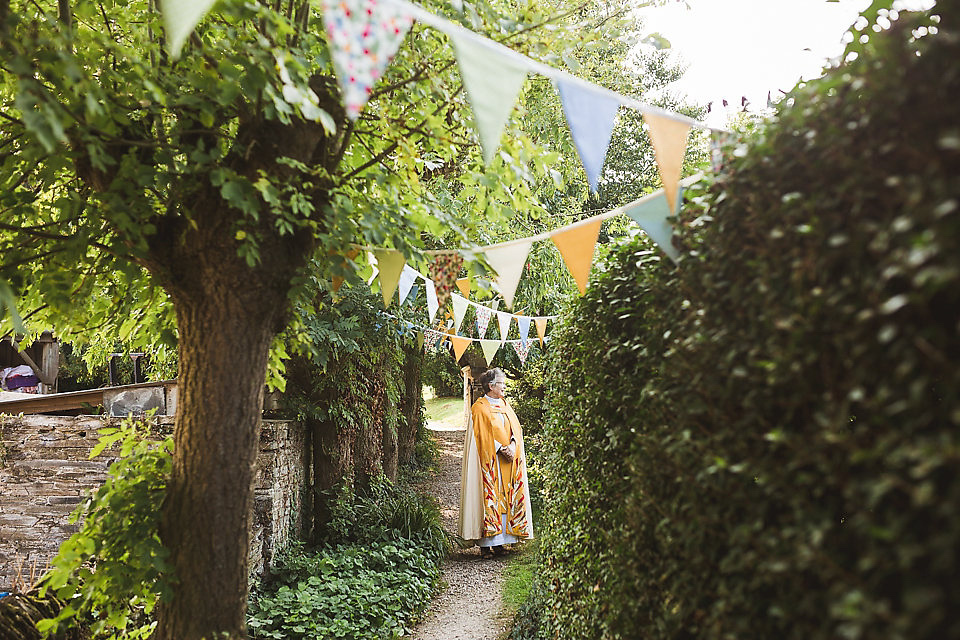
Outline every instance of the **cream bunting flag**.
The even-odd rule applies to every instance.
[[[379,271],[380,284],[385,307],[389,307],[393,294],[396,290],[399,278],[405,264],[405,257],[400,251],[387,249],[379,249],[374,251]]]
[[[450,337],[453,347],[455,360],[459,362],[460,359],[465,351],[470,345],[472,343],[472,339],[459,336],[451,335]]]
[[[384,2],[377,0],[323,0],[323,16],[331,58],[341,90],[342,98],[348,117],[355,120],[368,100],[374,86],[399,48],[414,19],[400,3]]]
[[[432,324],[439,308],[439,304],[436,291],[435,285],[431,279],[425,279],[425,291],[427,300],[429,321]]]
[[[582,223],[552,234],[551,238],[560,252],[568,269],[578,285],[581,294],[585,293],[595,247],[601,225],[603,221],[601,217],[597,216]]]
[[[520,61],[500,50],[493,42],[456,33],[451,35],[461,74],[473,111],[474,122],[478,130],[485,164],[489,164],[498,148],[503,129],[526,79],[527,69]]]
[[[492,366],[493,359],[502,344],[500,340],[493,340],[481,339],[480,343],[483,354],[488,367]]]
[[[456,285],[458,289],[462,293],[464,297],[469,299],[470,295],[470,283],[469,278],[460,278],[456,280]]]
[[[547,317],[535,317],[534,321],[541,346],[543,345],[544,341],[544,337],[546,332],[546,328],[548,319]]]
[[[519,340],[512,343],[515,350],[520,359],[522,365],[524,365],[530,350],[531,344]]]
[[[517,316],[516,318],[521,342],[526,346],[531,322],[531,317],[525,316]]]
[[[526,239],[520,241],[491,247],[484,250],[485,256],[488,263],[498,274],[496,280],[508,308],[512,308],[516,289],[532,244],[532,240]]]
[[[638,223],[651,240],[659,246],[670,259],[676,262],[679,254],[672,244],[673,228],[667,219],[671,214],[663,189],[654,197],[629,204],[624,207],[624,212]],[[678,202],[682,197],[682,187],[679,187],[677,196]]]
[[[667,117],[644,112],[643,117],[649,128],[656,159],[667,200],[671,214],[675,211],[678,188],[690,124]]]
[[[596,192],[620,102],[617,98],[601,92],[595,87],[565,80],[557,80],[556,87],[562,102],[567,123],[586,174],[591,191]]]
[[[178,59],[183,45],[196,26],[211,7],[215,4],[215,0],[160,0],[160,12],[163,18],[167,37],[168,51],[174,61]]]
[[[492,309],[481,305],[475,305],[476,320],[478,336],[480,338],[484,338],[490,321],[494,313]]]
[[[459,332],[464,319],[468,304],[468,300],[454,293],[452,296],[454,314],[455,328],[456,332]]]
[[[512,322],[513,315],[506,312],[500,311],[496,312],[500,330],[500,338],[501,342],[506,341],[509,331],[511,320]]]

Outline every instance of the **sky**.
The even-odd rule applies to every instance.
[[[679,93],[686,93],[693,101],[703,104],[712,101],[718,107],[724,98],[739,108],[743,96],[750,101],[752,109],[765,107],[768,90],[775,99],[779,91],[789,91],[801,78],[811,79],[819,76],[827,60],[841,55],[845,46],[842,38],[869,0],[735,0],[679,0],[662,7],[653,7],[640,10],[648,32],[661,34],[670,41],[674,58],[690,65],[682,79],[670,86]],[[930,0],[913,0],[913,4],[921,3],[932,4]],[[717,110],[710,115],[715,118],[721,113]]]

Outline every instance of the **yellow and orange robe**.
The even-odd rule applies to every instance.
[[[485,395],[474,403],[465,438],[461,480],[460,534],[465,540],[476,540],[506,533],[522,539],[533,539],[533,529],[522,430],[516,415],[504,398],[497,407]],[[517,444],[515,460],[508,461],[497,454],[498,445],[508,446],[512,436]],[[504,529],[503,514],[507,515]]]

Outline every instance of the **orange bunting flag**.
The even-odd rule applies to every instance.
[[[342,268],[347,268],[347,261],[352,261],[359,253],[359,249],[351,249],[345,253],[346,260],[341,260],[340,264]],[[336,293],[345,281],[345,278],[341,276],[333,276],[332,280],[333,292]]]
[[[643,117],[650,130],[650,136],[664,189],[671,214],[675,213],[678,188],[690,125],[667,117],[644,113]]]
[[[449,336],[453,346],[455,360],[459,362],[460,359],[467,348],[472,343],[472,339],[454,335]]]
[[[469,278],[460,278],[456,280],[456,285],[459,290],[465,298],[469,299],[470,293],[470,283]]]
[[[598,216],[555,233],[550,236],[561,254],[568,269],[578,285],[581,294],[585,293],[595,247],[603,219]]]
[[[544,317],[535,317],[534,321],[541,346],[543,346],[546,329],[548,318]]]

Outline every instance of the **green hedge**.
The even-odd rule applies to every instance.
[[[857,59],[789,95],[777,120],[731,150],[714,184],[693,198],[681,217],[684,257],[678,269],[663,263],[639,241],[621,247],[554,335],[551,400],[543,464],[548,510],[535,622],[524,627],[539,637],[748,639],[873,638],[918,640],[959,637],[960,509],[960,215],[960,34],[955,29],[956,3],[940,2],[940,26],[926,15],[902,14],[892,27],[851,48]]]

